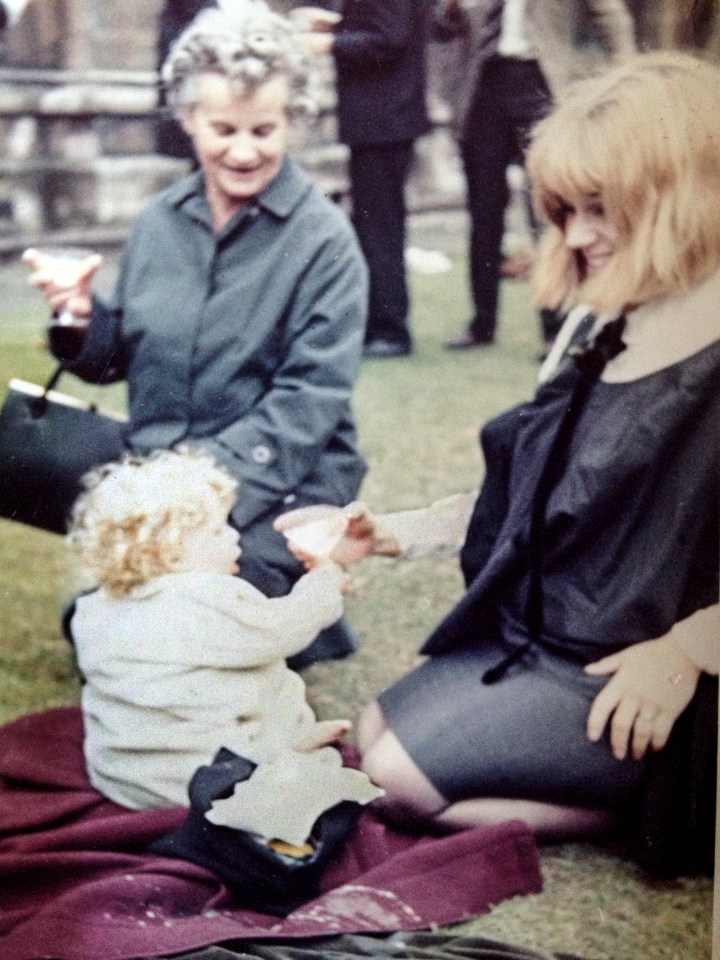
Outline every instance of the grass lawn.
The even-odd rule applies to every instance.
[[[451,354],[442,350],[442,340],[460,331],[468,314],[462,242],[454,225],[441,216],[418,228],[415,243],[445,247],[454,259],[449,273],[413,277],[415,355],[408,359],[365,361],[354,400],[363,446],[371,466],[361,494],[377,510],[422,506],[434,498],[476,486],[482,471],[476,436],[481,422],[531,393],[537,373],[538,328],[525,283],[505,282],[499,343],[490,350]],[[503,902],[488,915],[463,925],[460,930],[537,948],[573,952],[595,960],[703,960],[710,957],[713,882],[706,878],[655,882],[617,855],[585,843],[548,846],[541,851],[546,887],[540,895]],[[455,560],[405,562],[376,558],[354,571],[355,591],[348,601],[348,615],[361,637],[361,650],[346,661],[316,665],[304,673],[313,703],[320,716],[354,716],[360,707],[415,662],[417,648],[462,589]],[[80,583],[62,538],[0,520],[0,621],[0,722],[30,711],[77,701],[78,687],[69,650],[59,631],[59,610]],[[0,384],[14,376],[38,380],[53,367],[42,347],[45,313],[36,294],[24,288],[22,272],[14,265],[1,265],[4,295],[0,310]],[[70,380],[65,388],[90,393],[107,406],[122,407],[122,389],[92,391]]]

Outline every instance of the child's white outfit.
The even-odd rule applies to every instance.
[[[163,575],[117,599],[102,588],[78,599],[71,626],[80,670],[85,680],[82,692],[86,764],[92,785],[116,803],[136,809],[188,804],[188,782],[198,767],[209,762],[222,746],[255,762],[271,759],[312,733],[318,722],[306,701],[304,680],[286,666],[285,658],[305,648],[318,633],[341,617],[343,572],[339,567],[326,565],[303,576],[286,597],[268,599],[249,583],[229,575],[193,572]]]

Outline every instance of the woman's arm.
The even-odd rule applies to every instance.
[[[477,491],[453,495],[439,500],[424,508],[380,515],[376,521],[377,533],[385,538],[389,538],[397,544],[399,554],[409,559],[437,555],[456,554],[464,542],[470,516],[477,497]]]
[[[83,335],[83,344],[79,353],[71,357],[56,354],[72,372],[83,379],[97,383],[110,383],[125,378],[125,365],[119,347],[121,311],[102,301],[93,294],[93,283],[95,275],[104,262],[100,254],[89,254],[85,259],[73,285],[59,284],[56,279],[57,271],[53,264],[53,256],[48,257],[41,249],[28,248],[21,259],[31,268],[30,283],[43,294],[50,308],[55,314],[67,310],[75,317],[87,322]]]
[[[68,370],[85,381],[104,385],[124,380],[127,372],[127,358],[121,334],[121,311],[97,297],[93,296],[88,328],[80,353],[66,364]]]
[[[318,505],[287,512],[275,520],[275,528],[281,532],[325,518],[341,514],[346,517],[348,525],[344,536],[331,555],[332,559],[345,566],[373,555],[386,556],[403,556],[410,559],[433,555],[456,553],[462,545],[473,505],[478,493],[474,492],[450,496],[421,509],[374,515],[364,503],[354,502],[343,508],[326,505]],[[312,566],[315,559],[293,550],[298,558]]]
[[[586,666],[586,673],[597,676],[613,675],[594,700],[588,717],[587,732],[590,740],[598,741],[609,723],[611,744],[615,758],[624,759],[630,749],[635,759],[643,758],[648,748],[659,750],[666,744],[674,724],[694,695],[701,672],[717,673],[720,647],[720,604],[696,612],[679,623],[664,637],[636,644]]]

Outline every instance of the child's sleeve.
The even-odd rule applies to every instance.
[[[326,561],[301,577],[285,597],[268,598],[246,581],[233,577],[215,577],[212,583],[199,584],[195,599],[200,603],[233,620],[234,634],[241,628],[241,649],[237,651],[241,659],[249,664],[262,662],[290,656],[305,648],[321,630],[338,620],[343,614],[343,598],[341,590],[346,574],[337,564]],[[239,659],[233,654],[233,663]]]

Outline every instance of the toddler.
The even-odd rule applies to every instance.
[[[226,520],[236,495],[236,482],[208,456],[188,451],[161,451],[146,458],[129,457],[119,464],[108,464],[86,477],[85,491],[75,506],[68,538],[99,588],[79,598],[70,626],[84,683],[82,691],[86,763],[91,783],[109,799],[133,809],[188,805],[188,783],[198,767],[209,763],[222,746],[262,767],[287,757],[317,761],[317,748],[339,739],[351,726],[346,720],[318,722],[306,701],[304,681],[286,666],[285,658],[303,649],[323,629],[342,616],[343,569],[327,559],[319,562],[283,597],[270,599],[236,576],[240,534]],[[377,794],[362,773],[346,770],[343,791],[355,775],[361,779],[340,798],[366,801]]]

